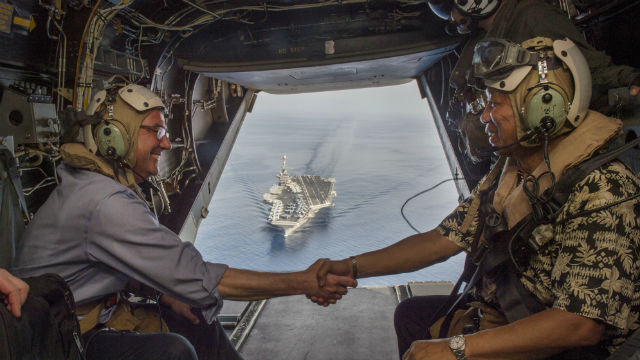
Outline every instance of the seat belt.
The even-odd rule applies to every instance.
[[[607,151],[601,154],[595,156],[566,171],[565,175],[561,178],[556,187],[553,198],[556,203],[563,205],[567,200],[573,187],[582,180],[590,173],[604,164],[615,159],[624,153],[630,150],[634,147],[640,145],[640,138],[637,138],[629,142],[612,150]]]

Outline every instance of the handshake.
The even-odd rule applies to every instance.
[[[357,263],[354,257],[337,261],[326,259],[319,259],[306,270],[304,272],[308,278],[310,285],[310,289],[304,293],[312,302],[325,307],[331,304],[335,304],[339,300],[347,293],[347,287],[356,287],[358,282],[354,279],[357,277]]]

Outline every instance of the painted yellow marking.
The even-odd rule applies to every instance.
[[[14,16],[13,21],[14,24],[25,28],[30,32],[36,27],[35,20],[34,22],[33,17],[27,18],[23,18],[16,16]]]

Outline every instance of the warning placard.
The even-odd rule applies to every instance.
[[[13,12],[14,8],[12,5],[4,3],[0,3],[0,32],[10,33],[13,16]]]

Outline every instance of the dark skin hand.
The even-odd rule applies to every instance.
[[[518,321],[502,326],[465,336],[466,341],[465,354],[469,360],[483,360],[510,359],[514,360],[529,359],[543,359],[571,348],[597,345],[604,331],[604,325],[599,321],[557,309],[548,309]],[[403,360],[456,359],[448,345],[448,339],[436,339],[432,340],[416,340],[403,356]]]
[[[362,254],[356,256],[358,271],[358,277],[362,278],[376,276],[409,272],[421,269],[436,263],[441,262],[461,251],[461,248],[451,241],[444,237],[435,229],[427,232],[410,236],[382,249]],[[324,261],[317,273],[318,286],[323,287],[331,274],[354,278],[352,260],[348,258],[343,260],[333,261]],[[324,299],[317,296],[309,296],[310,300],[324,306],[328,302]]]

